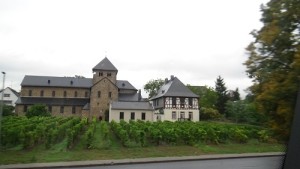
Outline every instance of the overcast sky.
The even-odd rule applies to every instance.
[[[259,29],[263,24],[258,20],[261,18],[260,5],[269,1],[263,0],[205,0],[144,0],[94,0],[44,0],[30,1],[0,0],[0,70],[6,72],[6,85],[20,91],[20,84],[25,75],[60,76],[68,76],[81,75],[88,78],[92,78],[92,68],[96,65],[106,56],[115,66],[119,70],[117,80],[127,80],[138,89],[143,89],[143,85],[149,80],[160,78],[164,79],[173,75],[177,77],[185,84],[214,87],[217,76],[220,75],[224,78],[227,88],[233,90],[238,87],[242,95],[246,95],[243,90],[252,84],[251,80],[246,76],[245,67],[241,64],[248,58],[245,48],[253,39],[249,33],[254,29]],[[2,73],[1,75],[1,88],[2,86]],[[143,91],[143,97],[147,96]]]

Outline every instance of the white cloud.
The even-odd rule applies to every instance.
[[[251,80],[246,77],[245,68],[242,64],[246,59],[244,48],[253,40],[249,34],[254,29],[259,29],[260,9],[261,2],[249,0],[209,1],[158,0],[148,1],[133,0],[125,1],[118,0],[102,1],[90,0],[86,1],[76,0],[33,0],[21,1],[1,0],[0,5],[0,66],[2,70],[7,72],[7,85],[11,85],[18,90],[24,75],[30,74],[60,76],[71,76],[77,74],[92,78],[92,68],[105,57],[105,50],[109,59],[119,70],[118,79],[128,79],[136,88],[141,88],[149,79],[163,78],[174,75],[180,78],[184,83],[194,85],[205,85],[214,86],[214,82],[218,75],[222,76],[230,89],[240,88],[240,91],[251,85]]]

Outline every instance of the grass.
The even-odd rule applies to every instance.
[[[285,150],[284,146],[280,144],[274,144],[262,143],[250,142],[246,144],[240,144],[232,143],[216,145],[209,145],[201,144],[194,146],[159,146],[143,147],[135,148],[113,147],[110,149],[83,149],[75,148],[71,150],[66,150],[64,147],[67,141],[65,140],[58,144],[57,144],[50,149],[46,151],[42,145],[35,148],[31,150],[8,150],[0,153],[0,164],[28,163],[39,162],[46,162],[69,161],[94,160],[121,159],[128,158],[164,157],[171,156],[191,156],[209,154],[223,154],[246,153],[269,152],[281,152]]]
[[[41,144],[29,150],[23,150],[21,146],[17,146],[6,150],[0,151],[0,164],[32,163],[68,161],[97,160],[119,159],[132,158],[162,157],[179,156],[193,156],[209,154],[230,154],[272,152],[280,152],[285,151],[285,146],[277,143],[262,143],[255,140],[251,140],[247,143],[243,144],[234,143],[218,144],[220,145],[212,144],[208,144],[200,143],[193,146],[183,145],[162,145],[158,146],[150,145],[146,147],[137,147],[126,148],[122,146],[120,142],[112,132],[109,133],[109,139],[105,139],[101,131],[102,129],[100,123],[97,123],[94,139],[92,145],[92,149],[86,149],[86,139],[85,141],[83,134],[79,140],[70,151],[67,148],[67,138],[58,143],[53,145],[50,149],[45,149],[45,145]]]

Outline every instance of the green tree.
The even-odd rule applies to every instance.
[[[14,114],[13,112],[15,108],[12,106],[8,105],[4,105],[3,108],[3,116],[15,115]]]
[[[51,115],[46,106],[47,105],[41,104],[36,104],[32,106],[31,106],[26,113],[27,118],[28,117],[39,116],[51,116]]]
[[[200,120],[218,120],[222,118],[222,116],[218,111],[218,110],[212,108],[208,108],[202,107],[200,110]]]
[[[233,97],[234,101],[242,100],[240,98],[240,96],[239,90],[237,87],[236,89],[233,93]]]
[[[228,100],[227,91],[227,89],[225,85],[224,79],[220,76],[218,76],[217,80],[216,78],[215,86],[215,90],[217,94],[218,97],[216,103],[216,107],[220,114],[226,115],[225,116],[225,117],[227,116],[225,110],[225,105]]]
[[[215,109],[216,108],[216,104],[218,96],[214,89],[212,87],[204,86],[193,86],[187,85],[188,88],[194,93],[198,95],[199,95],[199,106],[205,108],[211,108]]]
[[[300,62],[300,0],[272,0],[265,5],[261,7],[263,27],[259,30],[255,30],[251,33],[255,39],[247,48],[249,55],[248,59],[244,64],[248,67],[246,71],[249,77],[253,79],[254,84],[249,88],[253,94],[255,103],[259,111],[267,115],[270,119],[268,123],[280,138],[287,140],[295,106],[297,91],[299,88]]]
[[[266,119],[263,114],[257,112],[257,110],[254,103],[250,103],[244,100],[239,100],[237,101],[228,101],[226,104],[226,111],[229,119],[237,123],[248,123],[256,125],[262,125],[265,121]]]
[[[147,94],[148,92],[148,98],[149,98],[153,97],[164,83],[165,81],[161,79],[157,79],[155,80],[151,80],[147,82],[144,86],[144,90],[145,90]]]

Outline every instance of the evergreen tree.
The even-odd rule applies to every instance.
[[[250,43],[247,49],[249,53],[249,58],[244,64],[246,64],[248,76],[253,79],[254,84],[249,88],[253,94],[255,102],[259,111],[267,115],[270,120],[268,123],[280,138],[287,140],[295,106],[297,91],[299,88],[300,62],[300,0],[272,0],[265,5],[261,7],[262,12],[262,16],[261,20],[264,25],[259,31],[253,31],[252,34],[255,38],[254,42]]]
[[[215,90],[217,94],[218,97],[216,103],[216,107],[220,114],[221,114],[225,115],[226,118],[225,109],[225,105],[228,100],[227,91],[227,89],[224,82],[223,78],[220,76],[218,76],[217,80],[216,78],[215,86]]]
[[[233,93],[233,99],[234,101],[238,101],[241,100],[240,97],[239,89],[237,87],[236,89]]]

